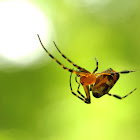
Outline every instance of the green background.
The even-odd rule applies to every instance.
[[[137,87],[137,90],[127,98],[122,101],[106,95],[101,98],[97,99],[91,95],[91,104],[85,104],[71,94],[69,84],[70,73],[65,71],[52,60],[44,51],[40,46],[44,60],[49,60],[49,62],[40,60],[40,66],[35,67],[35,65],[21,69],[14,68],[13,72],[8,73],[2,70],[0,72],[0,140],[83,140],[87,139],[102,140],[140,140],[140,96],[139,91],[140,79],[140,75],[139,71],[140,67],[140,2],[137,0],[105,0],[101,1],[72,0],[31,0],[30,3],[34,5],[39,9],[50,19],[54,29],[51,36],[52,36],[49,49],[50,52],[67,67],[72,68],[74,67],[64,60],[55,48],[52,41],[55,40],[61,51],[75,63],[83,67],[92,72],[95,68],[96,64],[94,58],[97,57],[99,64],[98,73],[111,67],[116,71],[127,70],[137,70],[137,72],[128,74],[121,75],[119,80],[110,92],[110,93],[122,96],[128,93],[132,90]],[[74,80],[74,76],[73,74],[72,84],[75,91],[76,92],[77,85]],[[82,88],[80,88],[81,92],[84,92]],[[44,40],[43,42],[46,47]]]

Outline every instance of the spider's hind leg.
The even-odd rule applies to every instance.
[[[119,99],[123,99],[127,97],[129,95],[133,93],[136,89],[135,87],[135,89],[131,91],[131,92],[126,95],[122,97],[119,96],[114,94],[106,93],[110,96],[112,96]]]
[[[124,74],[132,72],[135,72],[135,70],[130,70],[132,71],[127,70],[116,72],[103,72],[94,74],[97,76],[100,75],[109,75],[120,74]]]
[[[118,72],[115,73],[117,73],[124,74],[132,72],[135,72],[135,70],[130,70],[132,71],[126,70]]]

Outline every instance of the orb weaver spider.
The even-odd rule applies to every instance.
[[[70,85],[71,93],[78,98],[84,102],[88,104],[92,103],[91,102],[90,97],[90,91],[92,91],[93,96],[97,98],[99,98],[106,94],[110,96],[112,96],[119,99],[123,99],[132,93],[136,90],[136,88],[126,95],[122,97],[119,96],[114,94],[110,94],[109,92],[111,88],[112,88],[119,78],[120,73],[121,74],[124,74],[132,72],[135,72],[135,70],[130,70],[132,71],[127,70],[118,72],[115,71],[111,68],[108,69],[100,73],[95,73],[98,69],[98,62],[96,58],[95,57],[96,62],[96,66],[95,70],[91,73],[85,69],[79,66],[74,63],[69,59],[62,53],[61,52],[54,41],[53,42],[56,48],[59,52],[63,58],[64,58],[69,62],[75,67],[79,70],[70,69],[66,67],[62,64],[53,56],[52,56],[44,46],[38,34],[37,35],[41,45],[48,55],[63,68],[63,69],[68,71],[71,72],[70,79]],[[74,93],[72,88],[71,81],[72,73],[76,74],[75,80],[78,84],[78,86],[77,91],[79,95],[78,96],[75,92]],[[86,96],[86,97],[79,91],[80,85],[82,85],[84,89]],[[77,77],[80,77],[80,84],[77,80]]]

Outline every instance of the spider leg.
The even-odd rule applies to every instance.
[[[107,72],[97,73],[95,74],[96,76],[101,75],[107,75],[120,74],[124,74],[132,72],[135,72],[135,70],[130,70],[132,71],[124,70],[126,71],[114,72]]]
[[[87,71],[88,72],[82,72],[73,70],[66,67],[58,61],[55,57],[50,54],[44,46],[42,42],[41,41],[41,40],[38,34],[37,35],[38,37],[41,44],[41,45],[48,55],[56,62],[64,69],[72,73],[78,74],[78,75],[82,76],[86,76],[86,77],[91,74],[91,73]]]
[[[64,58],[74,66],[78,69],[79,72],[89,73],[87,70],[77,65],[64,55],[57,46],[55,42],[53,41],[54,44],[56,48],[59,52],[63,58]],[[95,58],[97,63],[98,63],[96,58]]]
[[[135,70],[130,70],[132,71],[126,70],[125,71],[115,72],[116,73],[123,74],[133,72],[135,72]]]
[[[85,97],[82,98],[79,96],[74,92],[73,91],[71,83],[72,72],[71,74],[70,77],[70,85],[71,93],[78,98],[84,102],[88,104],[90,103],[90,98],[83,98]],[[82,95],[81,93],[80,95]]]
[[[112,96],[119,99],[123,99],[134,92],[136,89],[135,87],[135,89],[131,91],[131,92],[126,95],[122,97],[120,97],[120,96],[108,93],[106,93],[110,96]]]
[[[84,95],[79,91],[80,85],[79,83],[77,90],[77,91],[79,94],[80,95],[85,99],[86,99]]]
[[[79,90],[81,83],[80,84],[77,80],[77,74],[75,77],[75,80],[78,84],[77,92],[85,99],[85,97]]]
[[[86,96],[87,98],[85,99],[89,102],[87,103],[91,103],[90,98],[90,90],[89,85],[83,85],[84,91],[85,89]]]
[[[63,54],[57,46],[55,42],[53,41],[54,44],[56,48],[59,52],[63,58],[64,58],[74,66],[79,69],[84,69],[74,63],[68,58]]]
[[[95,56],[96,64],[96,69],[92,72],[95,73],[98,69],[98,61],[96,57]]]
[[[78,78],[77,74],[75,77],[75,81],[79,84],[80,84],[77,80],[77,76]]]

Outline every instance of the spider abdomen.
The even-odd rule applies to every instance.
[[[91,86],[92,93],[94,97],[99,98],[106,94],[107,94],[117,81],[119,78],[119,74],[114,74],[112,75],[101,75],[96,78],[96,82],[95,82],[94,86]],[[111,69],[107,69],[106,71],[103,72],[115,72],[114,70],[110,68]]]

